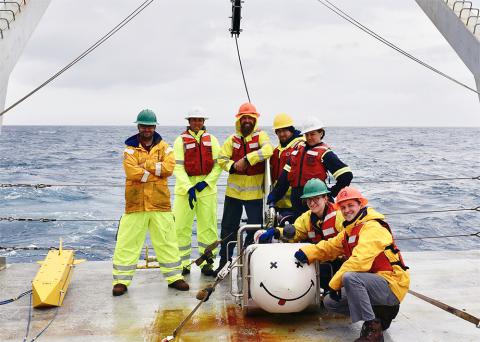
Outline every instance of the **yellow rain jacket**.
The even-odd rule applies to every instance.
[[[339,290],[342,286],[342,277],[345,272],[367,272],[371,269],[374,259],[381,253],[385,253],[390,262],[395,262],[399,261],[398,254],[394,254],[391,250],[385,250],[386,247],[392,244],[393,240],[392,236],[388,230],[382,226],[374,219],[379,219],[384,220],[384,216],[371,208],[367,208],[367,213],[365,216],[361,215],[356,221],[346,226],[344,230],[335,237],[325,241],[321,241],[315,245],[309,245],[301,248],[308,258],[309,262],[317,260],[323,261],[332,259],[343,254],[343,248],[342,244],[345,234],[349,234],[354,227],[362,223],[365,224],[360,232],[357,246],[353,250],[351,257],[346,260],[330,281],[329,286],[335,290]],[[387,281],[391,290],[395,294],[399,301],[402,301],[408,291],[410,280],[409,272],[404,270],[398,265],[392,265],[393,271],[381,271],[376,273]]]
[[[296,219],[294,223],[295,231],[295,236],[288,242],[300,242],[309,240],[308,233],[310,225],[311,214],[311,210],[308,210]],[[335,228],[339,233],[344,229],[342,224],[344,220],[340,210],[337,210],[335,221]],[[283,228],[278,228],[282,237],[283,235]]]
[[[175,166],[174,173],[176,180],[174,191],[175,195],[188,195],[188,190],[199,182],[204,181],[209,185],[205,189],[200,192],[196,192],[196,197],[198,198],[217,193],[217,182],[222,170],[217,161],[220,149],[219,143],[216,137],[210,134],[212,146],[212,155],[214,162],[214,166],[208,175],[190,176],[186,173],[184,166],[184,146],[182,136],[177,137],[174,143],[174,152],[176,164]],[[201,135],[206,131],[200,130],[196,135],[193,131],[188,130],[191,136],[195,138],[199,142]]]
[[[228,175],[227,183],[226,196],[242,200],[251,200],[262,199],[264,192],[263,190],[264,174],[250,175],[243,175],[232,173]],[[258,119],[256,121],[255,126],[251,134],[245,137],[241,134],[240,125],[240,116],[235,122],[237,136],[242,137],[248,144],[252,139],[252,135],[255,131],[259,133],[259,141],[260,149],[247,154],[247,158],[250,165],[254,165],[267,159],[272,155],[273,149],[268,134],[265,132],[257,129]],[[219,164],[223,170],[229,172],[234,162],[231,158],[233,151],[233,134],[225,140],[218,158]]]
[[[123,164],[126,175],[125,199],[126,203],[125,212],[129,213],[147,211],[161,211],[166,212],[171,211],[170,194],[167,184],[167,177],[172,175],[175,165],[175,160],[173,150],[166,142],[164,142],[159,134],[155,131],[153,145],[149,152],[142,147],[136,135],[129,138],[125,141],[126,147],[124,151],[124,159]]]
[[[279,200],[274,205],[278,208],[285,209],[292,208],[291,197],[291,188],[290,185],[285,195]],[[280,145],[278,145],[275,150],[274,148],[274,153],[278,153],[278,159],[280,160],[282,159],[282,155],[284,151],[289,149],[294,145],[300,141],[305,141],[305,138],[302,136],[295,138],[291,141],[284,147]],[[282,173],[283,167],[282,170],[279,170],[279,177],[281,173]],[[274,183],[273,186],[275,185]]]

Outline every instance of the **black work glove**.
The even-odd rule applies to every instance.
[[[340,302],[341,298],[342,298],[341,289],[339,290],[334,290],[331,288],[329,288],[329,292],[330,298],[337,302]]]
[[[195,186],[193,187],[192,187],[188,190],[189,198],[189,205],[192,210],[193,210],[194,206],[194,201],[197,201],[195,190]]]

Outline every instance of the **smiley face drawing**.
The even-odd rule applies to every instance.
[[[314,302],[317,289],[317,279],[314,265],[309,265],[300,263],[294,258],[294,254],[303,244],[298,244],[279,243],[271,244],[257,245],[250,258],[250,288],[251,296],[256,305],[268,312],[273,313],[289,313],[302,311]]]

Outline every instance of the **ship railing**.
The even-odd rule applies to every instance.
[[[18,0],[14,1],[10,0],[9,1],[5,0],[0,0],[0,39],[4,39],[4,31],[11,29],[11,23],[16,20],[17,16],[21,13],[22,9],[27,4],[26,0]]]
[[[472,1],[464,0],[444,0],[445,3],[455,14],[465,25],[470,32],[479,39],[480,35],[480,28],[477,34],[477,28],[480,24],[479,20],[480,18],[480,11],[478,8],[474,8]]]

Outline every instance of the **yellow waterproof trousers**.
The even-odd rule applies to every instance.
[[[218,239],[217,218],[217,193],[205,196],[197,197],[197,202],[194,202],[194,208],[190,209],[188,200],[188,196],[176,195],[174,200],[173,209],[175,217],[175,227],[180,253],[181,262],[183,267],[189,267],[191,254],[192,228],[195,216],[197,217],[197,238],[200,255],[204,253],[206,247],[214,242]],[[213,260],[218,252],[215,248]]]
[[[169,284],[184,277],[181,274],[182,270],[176,236],[174,228],[173,212],[148,211],[150,212],[139,212],[124,214],[121,219],[113,258],[113,285],[120,283],[129,286],[133,278],[136,268],[146,237],[147,230],[149,230],[151,239],[161,271]]]

